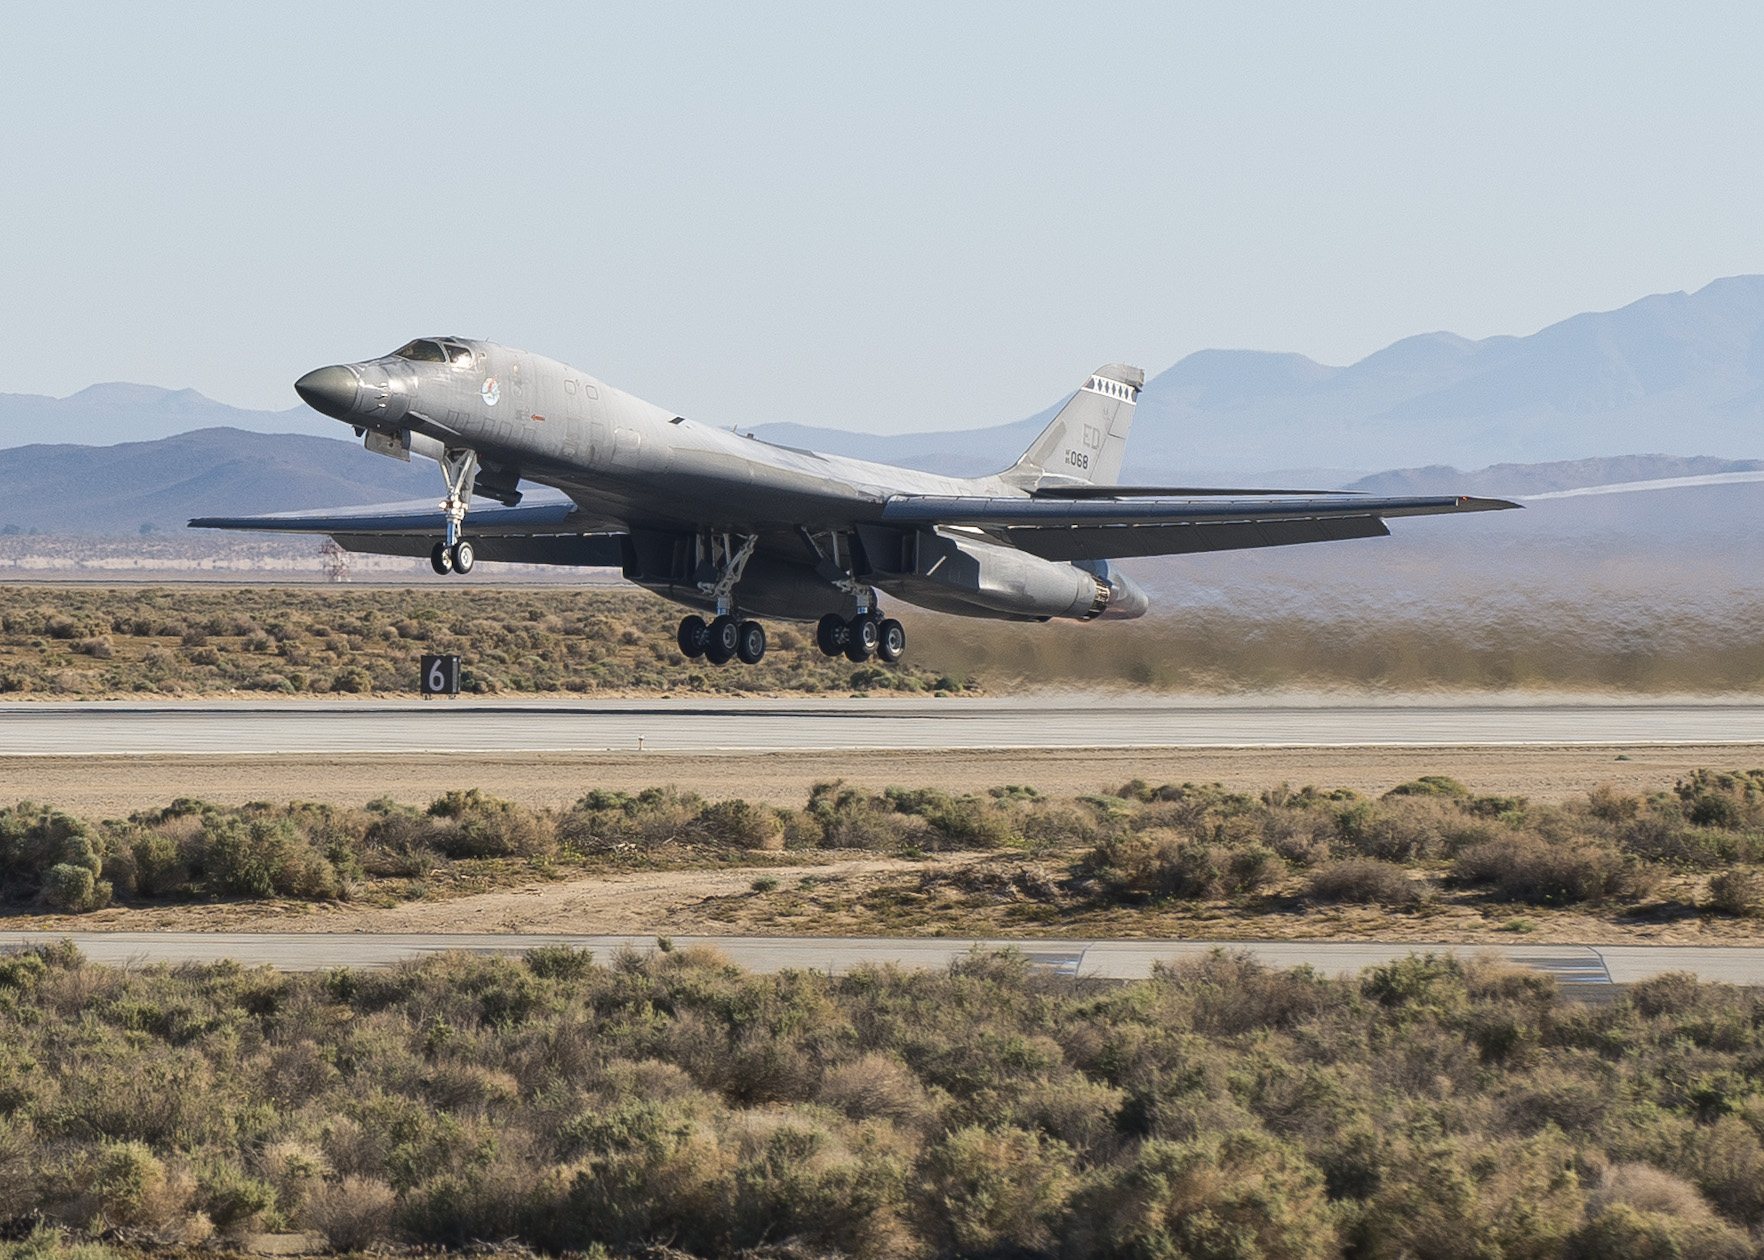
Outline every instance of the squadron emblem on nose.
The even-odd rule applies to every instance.
[[[498,402],[500,395],[500,388],[496,378],[488,375],[481,386],[480,395],[486,405],[494,406]]]

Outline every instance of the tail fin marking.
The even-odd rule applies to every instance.
[[[1025,488],[1070,484],[1118,484],[1135,405],[1146,376],[1141,369],[1113,363],[1092,374],[1012,467],[1001,474],[1007,482]]]

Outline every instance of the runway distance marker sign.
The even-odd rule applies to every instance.
[[[423,696],[427,698],[438,695],[457,697],[460,691],[461,659],[458,654],[426,654],[421,657],[420,689]]]

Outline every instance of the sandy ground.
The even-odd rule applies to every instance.
[[[490,933],[985,937],[1204,940],[1326,940],[1430,943],[1764,945],[1764,923],[1693,915],[1668,906],[1621,917],[1573,908],[1557,909],[1490,903],[1475,895],[1443,889],[1421,909],[1405,912],[1354,906],[1250,912],[1226,902],[1174,903],[1166,907],[1052,907],[1001,889],[1024,862],[1007,854],[951,853],[918,860],[849,853],[821,855],[817,861],[706,870],[640,871],[532,879],[506,888],[397,904],[230,903],[115,909],[77,915],[0,914],[0,931],[165,931],[367,933]],[[1057,878],[1058,866],[1030,863],[1028,867]]]
[[[152,931],[279,931],[405,933],[503,932],[514,933],[577,932],[612,934],[674,930],[699,932],[740,931],[736,916],[706,909],[725,899],[751,895],[754,880],[765,876],[787,885],[806,877],[850,879],[865,887],[922,869],[922,861],[849,854],[829,861],[700,870],[622,872],[533,881],[489,892],[411,902],[387,907],[356,904],[231,903],[143,908],[116,908],[84,915],[0,915],[0,927],[9,930]],[[975,860],[974,855],[956,855],[959,863]]]
[[[200,755],[0,758],[0,803],[32,798],[87,816],[116,816],[188,795],[224,804],[293,799],[355,805],[382,796],[422,805],[450,789],[472,787],[534,807],[567,805],[592,788],[630,789],[669,784],[711,796],[800,805],[817,781],[840,779],[861,787],[925,786],[957,791],[1024,783],[1056,796],[1110,789],[1136,777],[1152,782],[1217,781],[1238,789],[1310,784],[1379,792],[1423,774],[1449,774],[1477,791],[1554,801],[1605,783],[1631,790],[1660,790],[1695,767],[1749,768],[1764,758],[1756,745],[1636,747],[1426,748],[889,751],[841,753],[623,753],[439,754],[426,756]]]

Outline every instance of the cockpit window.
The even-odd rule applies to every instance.
[[[464,367],[472,366],[474,359],[473,353],[469,347],[463,344],[455,342],[445,342],[443,346],[449,362],[455,366]]]
[[[443,363],[449,360],[438,342],[420,339],[411,342],[394,352],[394,356],[417,362],[432,362]]]

